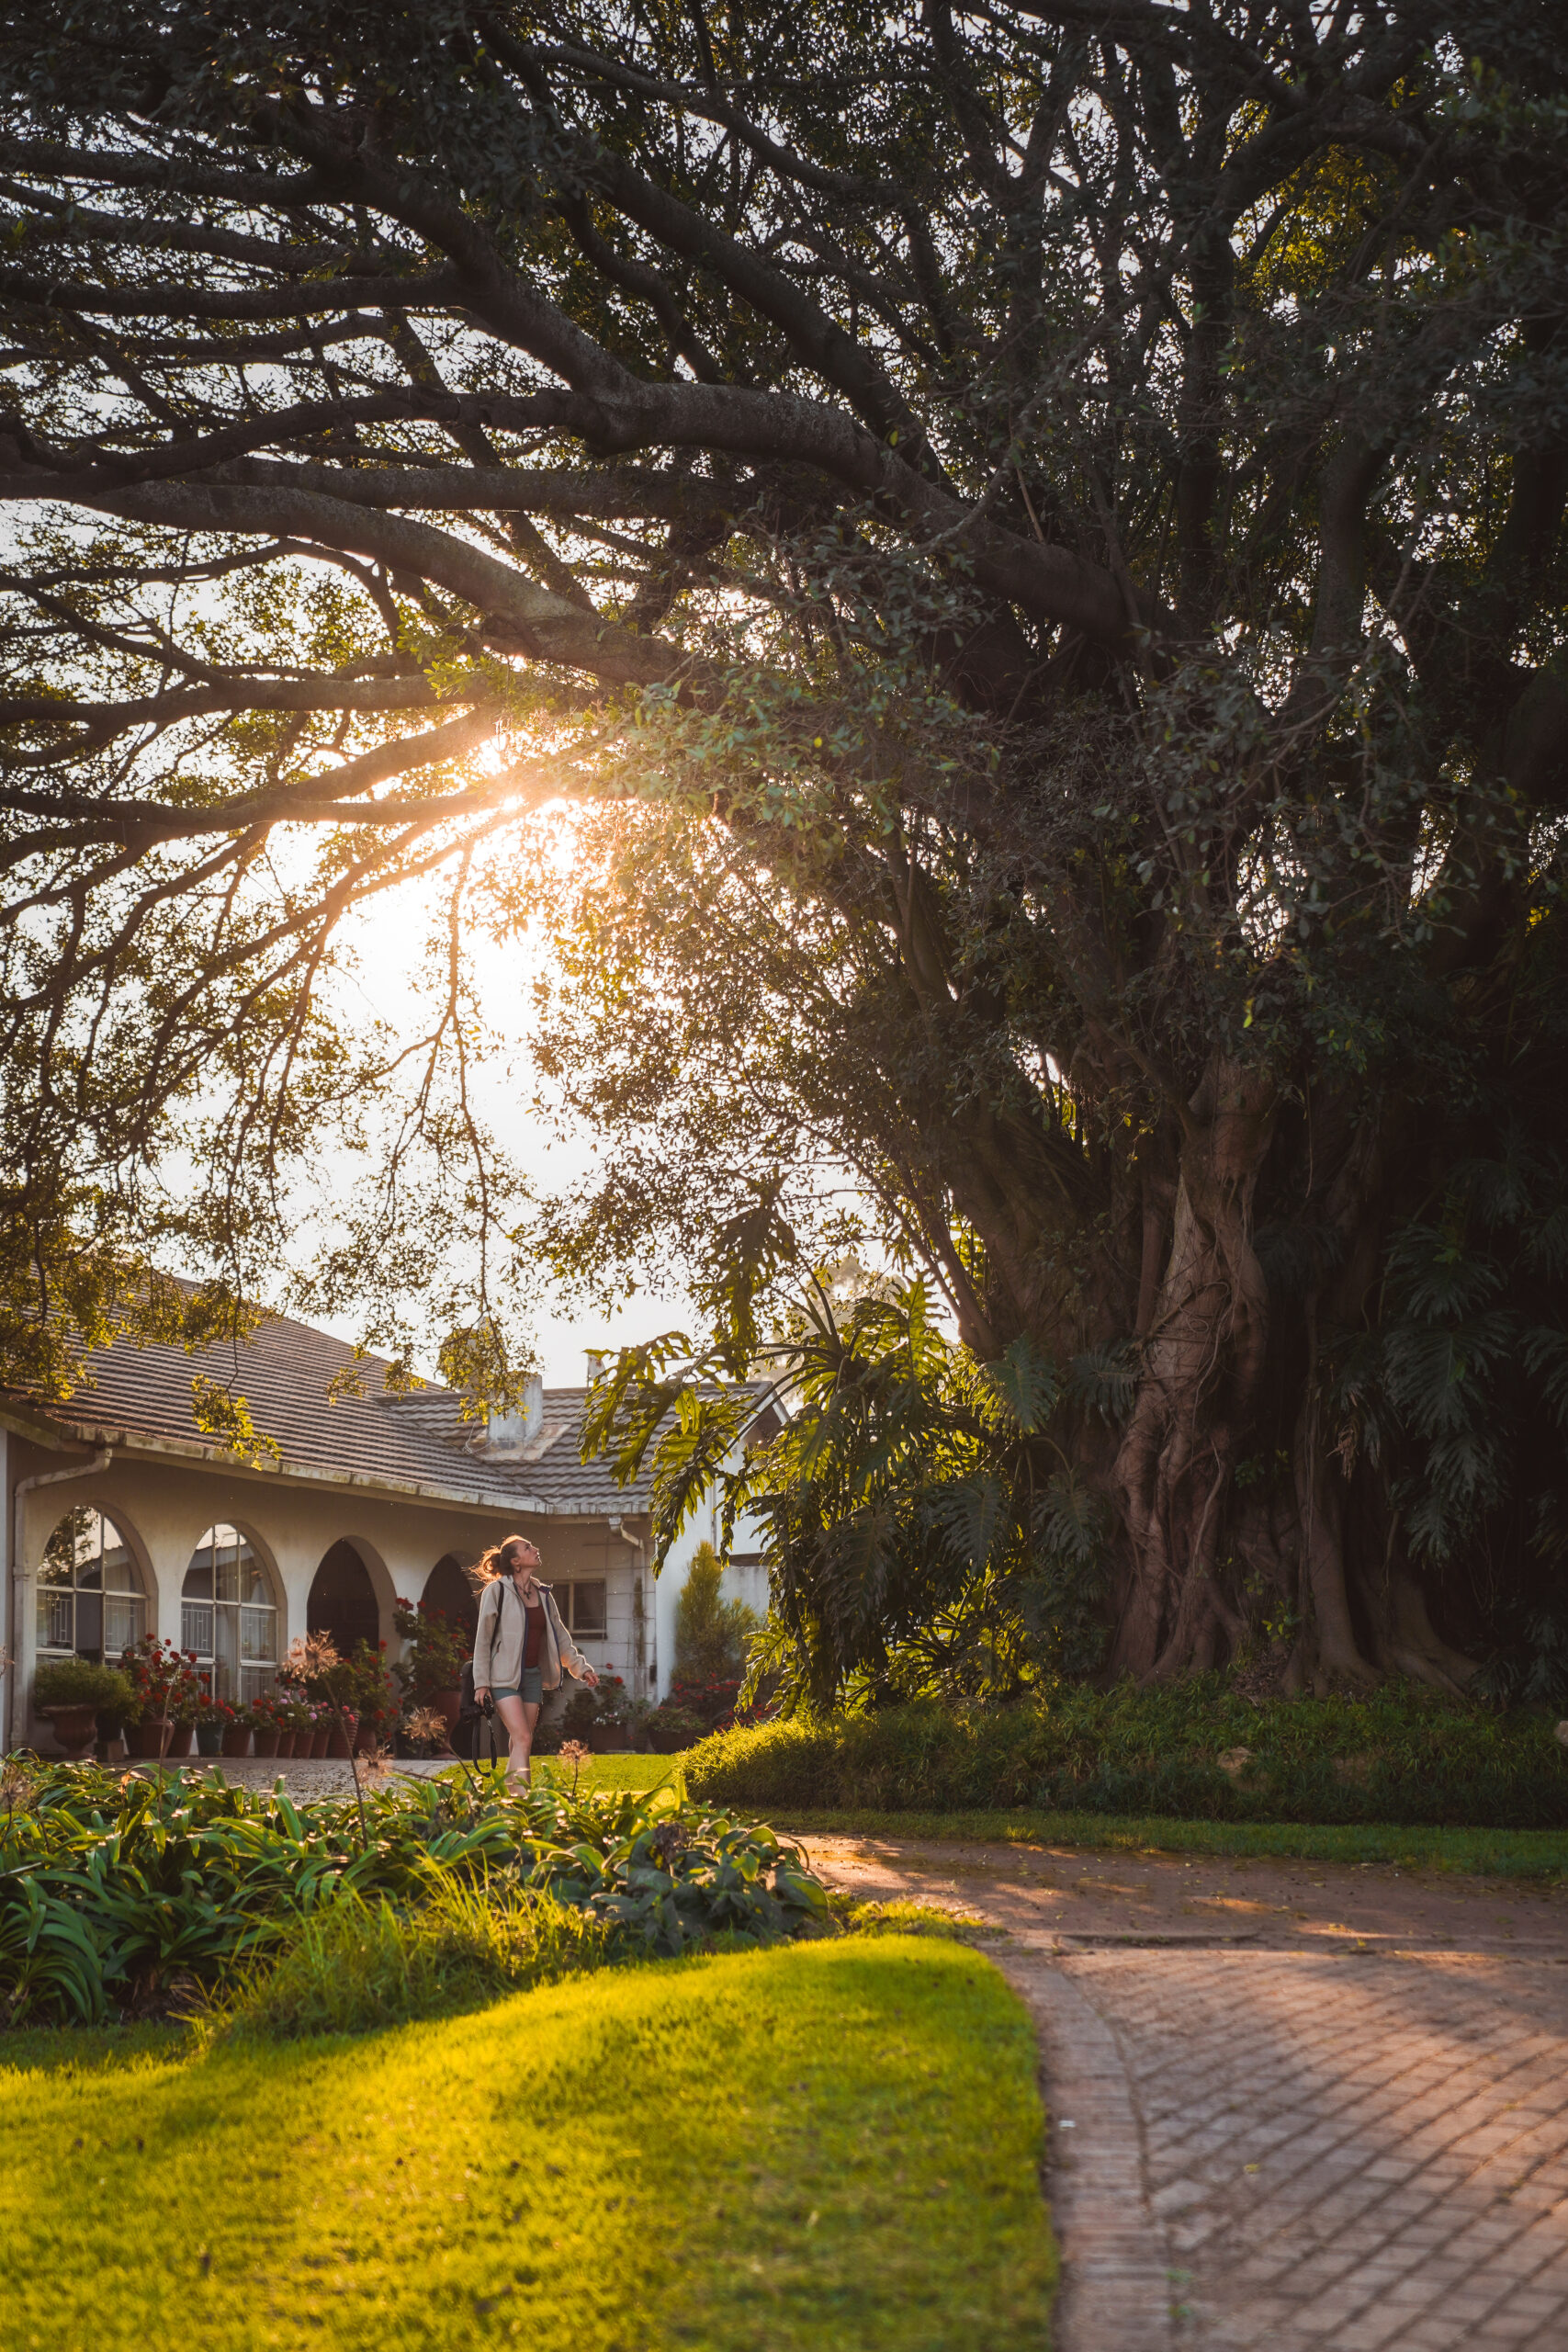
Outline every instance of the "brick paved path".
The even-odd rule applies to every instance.
[[[933,1870],[883,1845],[874,1855],[875,1891],[902,1891],[991,1915],[1011,1930],[996,1955],[1036,2015],[1052,2126],[1050,2193],[1065,2262],[1054,2352],[1446,2352],[1514,2346],[1523,2352],[1568,2352],[1568,1952],[1560,1905],[1539,1901],[1528,1921],[1529,1953],[1507,1947],[1515,1925],[1490,1928],[1476,1886],[1411,1888],[1422,1928],[1403,1950],[1392,1931],[1371,1942],[1352,1927],[1357,1883],[1314,1865],[1337,1935],[1326,1943],[1280,1904],[1271,1942],[1227,1942],[1195,1928],[1145,1943],[1134,1930],[1075,1939],[1044,1924],[1021,1869],[992,1850],[991,1875]],[[871,1893],[873,1877],[812,1842],[818,1866]],[[1364,1897],[1387,1929],[1397,1889]],[[1257,1864],[1247,1876],[1260,1913],[1271,1889]]]
[[[1171,1951],[1088,1953],[1060,1963],[1117,2038],[1140,2119],[1148,2202],[1167,2238],[1180,2338],[1224,2352],[1314,2346],[1338,2352],[1446,2352],[1449,2346],[1568,2347],[1568,1970],[1546,1962],[1426,1954],[1364,1959],[1314,1953]]]

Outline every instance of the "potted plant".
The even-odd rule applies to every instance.
[[[393,1626],[404,1644],[404,1654],[392,1670],[401,1688],[404,1710],[434,1708],[445,1718],[449,1733],[457,1721],[462,1668],[470,1652],[465,1628],[450,1620],[444,1611],[399,1600],[394,1607]]]
[[[632,1703],[623,1678],[606,1672],[600,1676],[596,1690],[582,1689],[574,1693],[565,1711],[563,1729],[568,1737],[583,1742],[592,1753],[620,1752],[630,1748]]]
[[[654,1753],[664,1755],[676,1753],[696,1744],[705,1736],[707,1728],[701,1716],[688,1707],[671,1699],[650,1713],[644,1728],[649,1746]]]
[[[357,1695],[363,1666],[356,1660],[344,1659],[328,1634],[315,1631],[295,1638],[285,1664],[286,1679],[303,1690],[315,1712],[318,1730],[312,1753],[347,1759],[352,1756],[358,1722]]]
[[[257,1758],[276,1757],[279,1753],[280,1733],[276,1702],[272,1693],[264,1691],[252,1704],[250,1710],[253,1730],[253,1752]]]
[[[223,1708],[224,1723],[221,1753],[226,1758],[238,1759],[249,1758],[252,1748],[253,1719],[251,1711],[246,1705],[220,1702]]]
[[[202,1686],[190,1656],[150,1634],[122,1654],[121,1668],[130,1685],[133,1702],[127,1711],[128,1739],[133,1755],[148,1759],[160,1758],[167,1751],[175,1721],[184,1710],[194,1718],[199,1704]]]
[[[74,1657],[40,1663],[35,1679],[34,1704],[38,1713],[50,1718],[56,1742],[67,1754],[77,1758],[86,1753],[97,1738],[99,1713],[121,1714],[133,1704],[130,1685],[122,1672],[86,1659]]]
[[[372,1645],[362,1638],[352,1657],[351,1702],[358,1721],[354,1742],[355,1753],[368,1753],[390,1740],[399,1714],[399,1692],[396,1681],[387,1664],[385,1643]]]

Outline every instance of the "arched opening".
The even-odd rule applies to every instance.
[[[40,1658],[75,1656],[113,1665],[123,1652],[141,1639],[146,1630],[146,1599],[142,1578],[128,1543],[111,1520],[92,1506],[82,1506],[64,1515],[50,1537],[37,1577],[37,1645]]]
[[[190,1558],[182,1587],[180,1647],[195,1654],[198,1669],[215,1698],[244,1704],[257,1699],[274,1679],[278,1663],[279,1614],[275,1592],[264,1563],[243,1531],[220,1521],[207,1530]]]
[[[456,1633],[459,1631],[465,1648],[471,1652],[478,1627],[478,1600],[458,1555],[448,1553],[437,1562],[427,1577],[421,1600],[421,1609],[427,1613],[441,1612]]]
[[[348,1658],[362,1639],[374,1647],[380,1638],[379,1612],[370,1576],[356,1548],[341,1538],[326,1552],[312,1579],[307,1604],[307,1631],[328,1634],[342,1657]]]

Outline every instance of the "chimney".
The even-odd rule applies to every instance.
[[[543,1385],[541,1374],[529,1374],[524,1386],[521,1410],[506,1414],[491,1413],[489,1417],[484,1452],[492,1459],[520,1458],[541,1434],[543,1419]]]

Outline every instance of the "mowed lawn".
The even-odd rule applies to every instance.
[[[1,2036],[0,2346],[17,2352],[143,2352],[159,2344],[239,2352],[272,2346],[416,2352],[512,2343],[569,2352],[644,2352],[644,2347],[1022,2352],[1044,2346],[1055,2262],[1038,2181],[1043,2127],[1026,2016],[988,1962],[953,1943],[890,1936],[616,1970],[514,1997],[483,2013],[354,2040],[224,2046],[192,2059],[170,2034]]]

